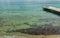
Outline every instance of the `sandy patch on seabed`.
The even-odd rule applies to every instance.
[[[17,36],[13,35],[11,36],[3,35],[5,36],[0,36],[0,38],[60,38],[60,35],[49,35],[43,36],[45,35],[31,35],[21,36]]]

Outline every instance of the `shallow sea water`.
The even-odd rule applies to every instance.
[[[29,24],[36,24],[39,25],[40,23],[42,26],[43,24],[49,24],[49,23],[52,23],[54,25],[55,24],[55,25],[60,25],[60,16],[53,14],[49,12],[43,11],[43,6],[45,6],[45,5],[53,6],[54,7],[60,8],[60,2],[59,1],[56,2],[56,1],[48,1],[48,2],[43,2],[43,1],[34,1],[34,0],[30,2],[27,2],[27,1],[12,1],[12,2],[11,1],[9,2],[10,1],[0,2],[0,18],[2,18],[0,21],[3,19],[3,22],[0,23],[2,25],[2,27],[0,27],[1,29],[0,30],[2,32],[6,31],[6,30],[11,30],[11,29],[25,29],[25,28],[31,28],[30,26],[27,25],[25,25],[23,23],[27,22],[27,23],[29,23]],[[38,37],[38,38],[45,38],[41,36],[41,37],[40,36],[15,36],[13,35],[13,36],[2,36],[0,38],[37,38]],[[55,37],[55,35],[51,35],[51,36],[46,36],[46,38],[50,37],[49,38],[53,38],[54,37],[54,38],[60,38],[60,36],[59,35]],[[15,25],[16,27],[12,26]],[[3,17],[3,18],[2,17]],[[11,26],[10,26],[11,25]]]

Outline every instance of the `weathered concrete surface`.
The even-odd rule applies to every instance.
[[[51,6],[44,6],[43,9],[45,11],[52,13],[59,15],[60,15],[60,8],[53,7]]]
[[[50,6],[45,6],[42,8],[54,10],[60,12],[60,8],[58,8]]]

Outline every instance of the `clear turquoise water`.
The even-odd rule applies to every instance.
[[[59,22],[60,24],[60,16],[54,14],[44,11],[43,10],[43,6],[47,5],[52,6],[59,8],[60,8],[60,2],[59,1],[57,2],[53,1],[55,2],[50,1],[48,2],[33,2],[35,1],[29,2],[24,2],[18,1],[20,2],[6,2],[0,3],[0,17],[4,18],[3,19],[3,22],[1,22],[2,24],[9,25],[16,25],[17,28],[27,28],[31,27],[22,23],[28,22],[26,23],[33,24],[42,25],[52,23],[50,24],[56,25],[60,25]],[[21,25],[22,26],[17,26],[17,25]],[[4,21],[5,21],[5,22],[4,23]]]
[[[42,3],[38,2],[11,2],[9,3],[4,3],[0,4],[0,11],[1,13],[6,12],[7,14],[10,13],[14,14],[19,13],[23,15],[24,14],[31,14],[37,16],[39,15],[45,17],[44,15],[48,16],[49,17],[59,17],[53,14],[49,13],[48,13],[44,11],[43,10],[43,6],[47,5],[52,6],[54,6],[60,8],[59,4],[60,6],[59,2],[40,2]]]

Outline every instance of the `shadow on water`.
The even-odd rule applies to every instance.
[[[60,26],[54,26],[50,24],[46,25],[43,25],[38,27],[26,29],[19,29],[8,31],[6,32],[18,32],[26,34],[35,35],[59,35],[60,33]]]
[[[43,8],[43,11],[49,12],[54,14],[60,16],[60,11],[53,10],[51,9]]]
[[[18,32],[26,34],[35,35],[59,35],[60,33],[60,26],[54,26],[51,24],[45,24],[47,25],[42,25],[38,27],[36,27],[38,25],[36,25],[35,24],[35,28],[22,29],[19,29],[7,31],[5,32]],[[59,16],[60,16],[60,12],[54,10],[46,9],[42,9],[45,11],[50,12]],[[24,23],[24,24],[29,25],[29,24],[28,23]],[[31,26],[33,26],[34,28],[34,25],[30,25]]]

